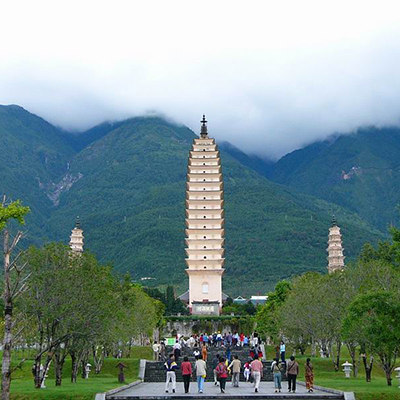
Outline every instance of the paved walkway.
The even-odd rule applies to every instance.
[[[142,383],[113,395],[107,397],[107,399],[130,399],[139,398],[143,399],[158,398],[180,398],[191,397],[200,398],[221,397],[229,399],[238,398],[248,398],[248,396],[259,398],[267,398],[264,396],[268,395],[268,398],[291,398],[291,399],[307,397],[313,399],[338,399],[342,397],[318,390],[314,390],[314,393],[308,393],[304,386],[298,385],[296,390],[296,394],[288,393],[286,381],[282,386],[282,393],[275,393],[274,382],[260,382],[259,393],[255,393],[253,384],[244,382],[241,383],[239,388],[234,388],[230,382],[227,382],[225,394],[221,394],[219,386],[215,386],[213,382],[205,382],[204,393],[202,394],[197,393],[197,386],[196,382],[191,382],[189,395],[184,393],[183,383],[177,383],[176,393],[165,393],[165,383],[151,382],[147,383]]]

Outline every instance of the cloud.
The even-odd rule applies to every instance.
[[[271,1],[238,2],[225,0],[196,2],[180,1],[151,1],[145,2],[119,1],[112,2],[80,1],[37,1],[24,4],[23,13],[19,2],[10,2],[4,6],[5,23],[0,26],[0,103],[20,105],[61,127],[71,130],[83,130],[106,120],[116,120],[157,111],[198,132],[201,114],[206,113],[211,134],[219,140],[226,140],[248,152],[267,157],[275,158],[313,141],[322,139],[335,132],[348,132],[365,125],[400,125],[400,44],[399,3],[392,1],[371,2]]]

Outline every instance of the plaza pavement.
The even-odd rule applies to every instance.
[[[304,386],[298,385],[296,389],[296,393],[288,393],[287,388],[287,382],[282,383],[282,393],[275,393],[274,382],[260,382],[259,393],[255,393],[253,384],[246,382],[241,382],[239,388],[234,388],[230,382],[227,382],[225,395],[220,392],[219,386],[215,386],[213,382],[205,382],[203,394],[197,393],[197,382],[190,382],[190,394],[185,394],[182,382],[177,383],[176,393],[165,393],[165,383],[153,382],[145,382],[129,388],[115,394],[106,396],[106,399],[120,400],[141,399],[179,399],[192,398],[215,399],[219,398],[232,399],[248,399],[252,398],[263,399],[304,399],[308,398],[313,399],[344,399],[343,395],[334,394],[319,390],[314,390],[314,393],[308,393]]]

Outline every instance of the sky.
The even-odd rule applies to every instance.
[[[112,121],[140,115],[158,114],[198,132],[202,113],[207,116],[210,135],[221,141],[226,140],[243,150],[267,158],[276,159],[293,150],[336,133],[347,133],[368,125],[400,125],[400,1],[320,1],[297,0],[229,1],[222,0],[184,1],[117,1],[62,1],[14,1],[3,2],[1,9],[0,38],[0,104],[17,104],[66,130],[81,131],[107,120]]]

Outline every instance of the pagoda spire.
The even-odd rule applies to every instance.
[[[83,231],[80,226],[80,220],[79,216],[77,216],[74,229],[72,231],[69,244],[72,251],[80,255],[83,251],[84,240]]]
[[[201,121],[200,121],[202,125],[201,126],[201,130],[200,135],[202,139],[204,139],[208,138],[208,134],[207,123],[208,122],[205,117],[205,114],[203,114],[203,117]]]
[[[344,261],[345,257],[343,254],[342,237],[339,226],[337,225],[337,221],[335,216],[333,214],[332,219],[332,224],[329,230],[328,242],[328,246],[327,250],[328,254],[328,272],[331,273],[335,272],[337,270],[343,270],[345,266]]]

